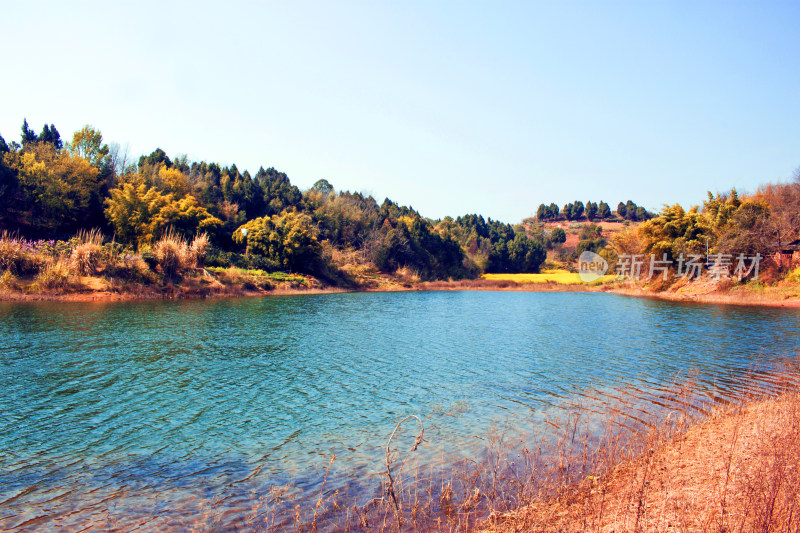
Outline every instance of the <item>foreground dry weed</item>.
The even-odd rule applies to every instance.
[[[605,391],[604,401],[613,396],[618,402],[599,412],[596,404],[570,404],[562,416],[545,420],[551,431],[533,440],[528,436],[512,436],[502,426],[490,435],[485,454],[480,461],[464,460],[454,467],[442,452],[441,462],[414,464],[417,447],[429,446],[421,420],[413,416],[401,419],[386,444],[385,485],[367,501],[336,488],[325,488],[335,455],[324,470],[320,489],[312,500],[302,500],[293,487],[271,487],[268,492],[255,491],[246,509],[227,509],[221,494],[207,495],[178,517],[157,517],[146,525],[161,531],[240,530],[244,531],[375,532],[419,531],[508,533],[513,532],[800,532],[800,395],[796,373],[790,370],[760,380],[758,388],[724,400],[690,381],[660,390],[651,403],[637,403],[641,392],[632,386]],[[131,525],[109,516],[103,528],[110,530],[129,530]]]
[[[646,450],[643,454],[621,463],[604,476],[588,477],[579,483],[563,487],[556,497],[533,500],[513,512],[494,517],[488,530],[500,533],[522,531],[660,532],[665,531],[800,531],[800,393],[790,389],[776,398],[760,400],[725,410],[715,410],[705,422],[690,428],[686,433],[666,439],[656,429],[648,433]]]

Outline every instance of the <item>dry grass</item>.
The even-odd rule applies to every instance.
[[[572,406],[559,417],[546,420],[551,431],[534,439],[524,438],[522,447],[501,428],[489,435],[485,457],[479,462],[466,461],[453,468],[445,461],[414,468],[415,447],[435,444],[423,440],[421,424],[400,422],[386,445],[385,483],[375,498],[365,502],[326,486],[335,455],[320,474],[321,483],[318,493],[298,504],[293,487],[275,487],[254,496],[248,509],[227,509],[222,495],[200,495],[183,514],[143,519],[144,529],[192,531],[209,530],[343,532],[357,531],[526,532],[796,532],[800,530],[800,401],[797,375],[791,371],[771,376],[771,393],[745,392],[735,401],[697,403],[705,396],[691,381],[660,390],[657,401],[663,405],[659,412],[650,412],[634,402],[639,391],[624,386],[606,396],[617,396],[619,402],[597,417],[596,404]],[[132,530],[132,524],[107,519],[105,530]],[[453,416],[469,407],[454,405]]]
[[[175,278],[188,269],[194,268],[197,264],[197,257],[194,249],[185,240],[185,239],[170,229],[165,234],[160,240],[155,243],[152,250],[162,274],[168,279]],[[200,248],[201,246],[204,255],[207,247],[207,238],[204,245],[200,243],[200,237],[194,239]]]
[[[793,374],[768,395],[748,392],[732,403],[697,403],[702,396],[689,381],[661,393],[657,401],[665,407],[650,413],[635,404],[636,390],[615,390],[621,401],[599,418],[591,406],[577,406],[558,419],[547,420],[551,432],[518,441],[499,428],[489,436],[484,460],[462,463],[453,469],[443,463],[414,469],[409,446],[416,430],[408,427],[404,446],[392,446],[391,455],[402,459],[390,465],[392,474],[379,497],[366,503],[348,505],[344,495],[330,501],[325,514],[317,507],[309,509],[294,508],[294,530],[320,529],[331,531],[485,531],[494,533],[572,531],[620,532],[703,531],[800,531],[800,400]],[[275,531],[286,527],[287,522],[280,522]]]
[[[403,266],[395,271],[394,275],[398,280],[401,283],[405,285],[413,285],[418,283],[421,281],[421,277],[418,271],[412,268],[407,266]]]
[[[640,451],[622,453],[630,456],[598,476],[588,476],[557,488],[556,494],[532,498],[512,512],[491,517],[487,531],[500,533],[522,531],[660,532],[665,531],[800,531],[800,396],[793,386],[777,397],[714,410],[705,422],[686,429],[667,420],[642,434]],[[612,457],[616,454],[600,448],[601,453]]]
[[[40,291],[61,291],[73,288],[75,282],[71,274],[69,262],[60,258],[50,262],[41,269],[34,279],[33,288]]]

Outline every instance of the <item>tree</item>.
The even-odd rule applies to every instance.
[[[99,130],[95,130],[91,125],[85,125],[81,130],[74,132],[72,140],[66,147],[72,155],[84,158],[94,167],[100,169],[106,164],[109,153],[109,146],[103,143],[103,137]]]
[[[38,138],[31,128],[29,126],[26,119],[24,119],[23,124],[21,128],[21,141],[23,146],[32,143],[38,142]]]
[[[766,226],[773,244],[773,250],[777,251],[784,244],[800,238],[800,178],[790,183],[771,184],[760,187],[753,200],[765,202],[769,207],[769,216]]]
[[[54,125],[52,123],[49,127],[45,124],[41,133],[38,138],[38,142],[48,143],[52,144],[57,150],[63,149],[63,143],[61,139],[60,134]]]
[[[626,213],[625,217],[632,221],[637,221],[637,209],[638,207],[633,201],[629,200],[626,204],[625,209]]]
[[[537,220],[542,221],[549,219],[549,215],[548,208],[544,204],[540,204],[537,210],[537,214],[536,216]]]
[[[566,240],[566,232],[562,228],[558,227],[552,230],[550,237],[550,242],[557,244],[563,244]]]
[[[77,158],[57,149],[53,143],[29,143],[23,150],[6,153],[4,157],[6,165],[17,173],[19,187],[15,209],[19,214],[20,225],[27,227],[30,233],[41,235],[62,235],[74,232],[89,222],[97,219],[101,211],[98,171],[82,158]]]
[[[643,246],[643,253],[648,254],[653,254],[660,259],[665,252],[670,260],[676,260],[680,255],[705,254],[707,241],[712,235],[712,230],[706,217],[698,212],[698,208],[694,207],[687,212],[680,205],[676,204],[664,208],[659,216],[644,222],[637,230]]]
[[[277,214],[290,207],[300,207],[302,200],[302,195],[300,191],[296,186],[292,185],[288,177],[285,173],[277,171],[273,166],[265,170],[262,166],[253,178],[257,182],[263,191],[264,199],[267,214]]]
[[[313,273],[320,268],[321,254],[321,246],[318,240],[318,230],[309,215],[292,210],[288,210],[281,214],[258,218],[250,221],[236,230],[233,235],[234,242],[246,245],[248,253],[264,256],[289,271]],[[247,230],[246,235],[241,230]]]
[[[617,212],[618,216],[624,219],[625,218],[627,213],[626,204],[622,202],[620,202],[617,207]]]
[[[121,242],[135,243],[140,247],[151,243],[169,227],[173,227],[185,236],[190,237],[199,232],[215,233],[223,222],[210,214],[205,207],[200,206],[196,198],[189,196],[175,200],[172,194],[163,194],[154,187],[148,187],[144,184],[135,184],[126,182],[110,191],[110,197],[106,201],[105,213],[116,232],[116,236]]]
[[[598,204],[591,201],[586,201],[585,213],[587,220],[592,220],[597,217],[598,211]]]
[[[320,179],[313,184],[310,190],[317,192],[326,197],[330,195],[335,193],[334,187],[325,179]]]
[[[525,273],[538,272],[540,266],[544,261],[547,253],[540,243],[526,237],[526,236],[518,232],[513,240],[508,242],[507,246],[508,256],[508,264],[507,269],[512,272]]]
[[[5,154],[11,151],[4,139],[0,135],[0,228],[5,229],[14,229],[10,226],[16,226],[16,223],[11,224],[11,219],[17,218],[13,216],[15,202],[13,201],[17,188],[17,179],[16,172],[5,164]]]
[[[580,231],[578,244],[575,251],[580,254],[587,250],[597,253],[606,246],[606,240],[602,234],[602,229],[600,226],[593,224],[586,224]]]
[[[609,205],[603,201],[601,201],[598,206],[597,211],[597,216],[602,219],[610,218],[612,214]]]
[[[771,251],[772,239],[772,234],[769,222],[770,214],[769,206],[764,200],[756,201],[746,200],[739,203],[738,207],[728,215],[724,223],[719,227],[715,228],[717,235],[715,251],[719,253],[730,254],[734,256],[741,254],[752,256],[758,253],[765,255]]]
[[[158,148],[149,155],[147,156],[142,155],[139,159],[138,164],[139,169],[142,170],[142,168],[147,166],[155,168],[160,164],[164,164],[168,168],[172,166],[172,162],[165,152],[162,149]]]
[[[577,220],[583,216],[584,212],[584,206],[583,202],[576,200],[573,205],[572,214],[572,218]]]

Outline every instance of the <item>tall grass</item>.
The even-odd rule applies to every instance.
[[[70,266],[69,262],[61,258],[59,258],[47,263],[34,278],[33,288],[43,291],[61,290],[70,289],[73,285]]]
[[[94,229],[89,231],[81,230],[77,236],[78,243],[74,246],[70,255],[70,265],[73,272],[79,275],[90,275],[95,274],[100,262],[102,253],[101,248],[104,238],[99,229]]]
[[[517,440],[500,427],[489,435],[483,460],[460,462],[454,468],[444,463],[415,468],[406,448],[392,447],[391,454],[403,460],[389,465],[391,474],[377,497],[365,502],[349,501],[344,494],[332,498],[325,508],[294,506],[293,517],[275,520],[275,503],[265,505],[262,516],[270,509],[275,526],[262,529],[278,531],[286,529],[340,531],[462,531],[521,532],[579,531],[618,532],[707,531],[800,531],[800,397],[797,374],[791,372],[775,377],[769,389],[755,387],[734,398],[711,400],[689,380],[661,392],[649,412],[633,401],[639,391],[626,387],[613,392],[621,401],[598,417],[594,405],[577,406],[545,424],[551,430],[534,439]]]

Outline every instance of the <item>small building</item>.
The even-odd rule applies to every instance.
[[[780,243],[776,242],[770,243],[770,247],[776,250],[774,257],[775,262],[782,268],[787,267],[791,268],[794,264],[800,264],[800,239],[799,239],[786,243]]]

